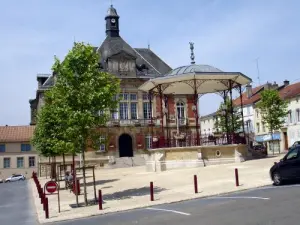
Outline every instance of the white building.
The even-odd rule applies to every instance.
[[[258,142],[265,143],[267,144],[269,153],[278,153],[286,151],[295,141],[300,141],[300,82],[290,85],[288,81],[284,81],[284,85],[277,87],[281,98],[288,101],[288,114],[286,118],[282,128],[274,132],[272,136],[271,136],[267,127],[262,120],[259,110],[255,108],[254,122],[255,126],[255,140]]]
[[[203,116],[200,117],[201,129],[201,135],[210,135],[214,133],[214,132],[218,132],[217,128],[216,130],[215,128],[216,116],[216,112]]]

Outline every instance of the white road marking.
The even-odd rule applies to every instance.
[[[227,196],[229,197],[225,196],[223,197],[212,197],[209,199],[258,199],[265,200],[269,200],[270,198],[259,197],[243,196],[231,196],[233,197]]]
[[[296,187],[300,187],[300,184],[293,184],[295,185],[280,186],[274,186],[264,187],[256,188],[259,190],[273,189],[282,188],[289,188]]]
[[[192,214],[187,213],[174,210],[163,209],[157,208],[145,208],[149,210],[162,211],[170,212],[174,213],[188,216]]]

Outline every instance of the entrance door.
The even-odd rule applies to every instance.
[[[288,150],[288,143],[287,132],[283,132],[284,138],[284,146],[285,150]]]
[[[122,134],[119,138],[119,156],[122,157],[133,157],[133,152],[132,139],[130,135],[126,134]]]

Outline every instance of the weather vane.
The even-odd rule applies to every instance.
[[[195,64],[195,59],[194,61],[195,57],[193,49],[194,51],[194,43],[193,42],[189,42],[190,46],[191,54],[190,58],[191,60],[191,64]]]

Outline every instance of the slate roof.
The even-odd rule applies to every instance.
[[[159,74],[165,74],[172,70],[172,68],[167,64],[158,56],[150,49],[146,48],[135,48],[135,49],[139,54],[137,55],[139,55],[137,59],[137,64],[143,64],[141,63],[150,64],[157,70],[161,73]]]
[[[209,65],[204,65],[198,64],[200,65],[192,65],[182,66],[175,69],[169,72],[167,75],[168,76],[176,75],[185,74],[196,72],[223,72],[223,71],[219,69]]]
[[[204,119],[213,117],[217,115],[217,112],[215,112],[202,116],[200,116],[200,119]]]
[[[149,69],[149,73],[152,74],[162,75],[167,73],[172,70],[170,66],[169,66],[159,57],[151,50],[146,48],[133,48],[121,37],[110,37],[108,35],[102,44],[99,48],[98,51],[101,55],[101,59],[105,61],[108,58],[121,52],[122,51],[126,53],[136,59],[136,63],[139,65],[146,64]]]
[[[35,126],[0,126],[0,143],[4,143],[23,142],[30,142],[30,141],[33,136]]]

